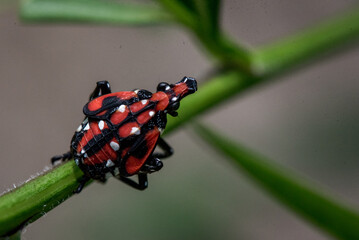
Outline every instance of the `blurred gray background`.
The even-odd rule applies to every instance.
[[[49,164],[50,157],[68,150],[71,137],[82,119],[82,108],[98,80],[109,80],[114,91],[129,90],[139,87],[153,91],[159,81],[176,82],[186,75],[196,77],[200,86],[206,79],[201,78],[214,67],[207,55],[183,29],[172,26],[163,26],[140,28],[75,25],[25,25],[18,20],[16,5],[0,5],[0,70],[1,76],[0,99],[1,120],[0,135],[0,190],[4,191],[36,174]],[[160,172],[150,175],[148,191],[139,192],[111,178],[106,185],[93,184],[26,228],[23,239],[270,239],[328,239],[329,237],[282,206],[259,188],[229,161],[211,150],[191,133],[191,128],[183,128],[165,138],[177,151],[174,156],[164,162],[165,166]],[[359,46],[328,57],[269,83],[259,86],[205,114],[200,119],[261,154],[310,178],[349,203],[358,206],[359,196],[358,170],[359,108]],[[223,26],[232,37],[250,46],[258,46],[281,38],[352,7],[356,1],[266,1],[240,1],[228,0],[223,2]]]

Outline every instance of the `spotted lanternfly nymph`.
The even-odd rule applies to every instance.
[[[85,118],[74,134],[71,143],[70,151],[62,155],[54,156],[51,160],[53,164],[58,160],[67,160],[73,158],[84,174],[75,192],[79,193],[89,179],[94,179],[105,182],[109,174],[137,189],[144,190],[148,185],[147,174],[160,170],[163,165],[160,159],[168,157],[173,154],[173,150],[160,136],[167,124],[167,113],[175,117],[179,114],[175,111],[179,108],[181,99],[197,90],[197,82],[194,78],[185,77],[175,85],[162,82],[158,84],[156,94],[142,89],[112,93],[109,83],[105,81],[99,81],[94,91],[90,96],[90,100],[83,108]],[[153,153],[157,145],[163,149],[163,153]],[[138,183],[128,177],[138,174]]]

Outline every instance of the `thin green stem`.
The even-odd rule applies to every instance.
[[[172,118],[168,125],[167,129],[176,128],[197,115],[219,104],[254,85],[269,80],[273,77],[288,72],[286,70],[294,67],[316,58],[322,54],[327,53],[344,46],[349,42],[356,40],[359,34],[359,7],[350,12],[349,16],[341,15],[336,19],[332,19],[308,30],[296,34],[287,38],[263,47],[256,51],[257,59],[254,67],[260,72],[259,77],[252,76],[234,71],[225,73],[216,77],[200,86],[198,93],[183,100],[179,114],[181,118]],[[295,43],[295,47],[291,47],[290,43]],[[283,48],[279,46],[283,43]],[[196,105],[191,103],[196,101]],[[329,28],[333,25],[333,29]],[[341,27],[340,31],[336,31]]]
[[[209,109],[212,109],[216,106],[243,90],[258,82],[253,78],[244,75],[238,72],[226,72],[213,78],[205,84],[199,86],[199,91],[192,95],[181,101],[181,106],[179,110],[178,109],[179,116],[175,118],[170,116],[166,128],[165,133],[169,133],[183,124],[190,120],[194,117]]]
[[[287,71],[294,67],[304,63],[309,60],[312,60],[321,55],[322,53],[331,51],[340,47],[355,40],[359,37],[359,6],[349,11],[345,12],[338,16],[315,26],[278,41],[261,47],[257,49],[256,67],[261,76],[275,74],[279,72]]]
[[[22,20],[29,22],[61,22],[96,23],[138,25],[145,25],[162,23],[166,23],[172,20],[171,16],[158,6],[146,4],[120,3],[107,1],[81,0],[63,0],[59,1],[51,0],[23,0],[21,5],[20,14]]]
[[[213,131],[209,128],[196,123],[194,130],[215,149],[229,157],[237,165],[242,169],[253,179],[279,200],[293,210],[321,228],[339,239],[344,239],[348,240],[355,239],[359,239],[359,215],[357,210],[348,207],[330,195],[322,192],[319,187],[315,187],[315,185],[302,177],[297,177],[296,174],[253,153],[240,145],[233,142],[226,137],[221,136]]]
[[[219,32],[215,35],[208,34],[200,31],[196,32],[196,36],[201,43],[215,58],[218,62],[218,64],[226,68],[244,72],[250,75],[254,75],[256,69],[253,65],[256,56],[251,50],[240,45],[234,42],[227,36],[223,33]]]
[[[196,32],[199,27],[200,29],[200,26],[197,17],[188,9],[181,3],[177,1],[171,0],[158,0],[165,8],[175,16],[178,21],[191,30]]]
[[[193,2],[196,10],[190,9],[180,1],[176,0],[158,0],[163,6],[166,9],[173,14],[182,25],[188,28],[197,38],[204,47],[219,61],[219,65],[238,69],[248,73],[253,73],[252,64],[252,52],[248,49],[233,42],[219,29],[218,17],[219,13],[220,3],[216,1],[209,2],[200,0]],[[213,20],[211,23],[208,18],[210,16],[214,16]]]
[[[196,9],[200,19],[202,27],[205,31],[206,32],[213,36],[215,36],[217,33],[219,29],[219,16],[221,5],[221,1],[219,0],[193,0],[192,2]]]
[[[71,161],[56,168],[30,181],[25,183],[21,186],[16,188],[0,197],[0,236],[12,233],[26,224],[34,221],[58,205],[72,195],[72,191],[78,186],[78,181],[84,173]]]

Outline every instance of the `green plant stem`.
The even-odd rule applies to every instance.
[[[358,39],[359,31],[359,8],[349,12],[349,16],[341,15],[336,19],[332,19],[327,22],[322,23],[310,29],[273,43],[259,49],[256,54],[257,56],[255,68],[262,72],[256,77],[253,75],[248,75],[233,70],[213,78],[205,84],[201,85],[197,93],[182,101],[179,113],[180,118],[172,118],[168,124],[166,129],[171,130],[180,126],[197,115],[222,103],[226,100],[232,97],[254,85],[268,80],[272,77],[285,73],[289,69],[302,64],[307,61],[315,59],[322,54],[327,53],[344,46],[348,43]],[[292,48],[290,43],[296,44]],[[283,48],[279,47],[283,43]],[[357,20],[356,22],[351,22]]]
[[[220,75],[214,77],[204,84],[199,86],[199,91],[192,95],[181,101],[181,106],[179,110],[178,109],[179,116],[175,118],[170,116],[166,128],[165,133],[169,133],[194,117],[209,109],[211,109],[216,106],[228,99],[234,96],[241,91],[246,89],[252,85],[258,83],[257,79],[244,75],[238,72],[232,71],[234,72],[227,72]]]
[[[333,18],[315,26],[273,43],[257,48],[256,55],[256,67],[255,67],[261,76],[275,74],[278,72],[288,71],[292,68],[309,60],[313,60],[317,57],[324,53],[334,49],[336,50],[346,44],[358,39],[359,35],[359,7],[356,7]]]
[[[107,1],[81,0],[23,0],[21,5],[20,14],[22,20],[29,22],[61,22],[96,23],[136,25],[147,25],[168,22],[172,20],[171,16],[158,6],[146,4],[120,3]]]
[[[176,17],[177,21],[181,23],[192,31],[196,31],[199,27],[199,25],[197,17],[192,11],[186,8],[183,4],[176,0],[158,0],[159,4],[160,3],[170,12]]]
[[[33,221],[59,204],[68,197],[72,195],[72,191],[78,185],[77,181],[82,174],[72,161],[71,161],[29,182],[0,197],[0,236],[15,230],[28,221]],[[332,20],[327,24],[324,23],[304,34],[297,34],[294,36],[270,45],[261,49],[258,53],[261,58],[260,64],[265,70],[263,76],[269,73],[274,74],[278,74],[282,72],[287,68],[301,63],[315,57],[320,53],[327,52],[329,46],[340,46],[357,36],[359,29],[356,27],[351,28],[345,27],[335,34],[335,39],[321,36],[322,35],[332,36],[332,32],[345,23],[350,24],[358,24],[350,22],[354,19],[341,17],[337,20]],[[233,71],[224,73],[212,79],[205,84],[199,86],[199,91],[195,94],[185,99],[181,102],[181,106],[178,118],[170,118],[165,133],[169,133],[199,114],[218,105],[233,96],[253,85],[268,79],[266,78],[255,78]],[[298,44],[296,48],[292,49],[288,46],[282,49],[279,43],[293,42],[297,43],[303,41],[307,44]],[[351,14],[355,16],[359,15],[359,9],[357,9]],[[300,50],[302,49],[312,49],[318,47],[317,51]],[[320,41],[315,41],[315,38],[320,38]],[[306,52],[306,54],[298,54],[302,52]],[[287,59],[287,61],[283,61],[279,59]],[[335,29],[330,29],[331,25]],[[324,44],[326,48],[321,47]]]
[[[158,0],[158,2],[162,4],[164,8],[171,12],[176,19],[192,32],[206,49],[218,60],[220,65],[237,69],[249,73],[253,72],[252,61],[252,52],[248,49],[235,43],[227,36],[219,30],[218,23],[218,12],[214,11],[212,8],[217,6],[219,12],[220,3],[213,3],[213,7],[210,7],[208,2],[204,1],[197,1],[197,10],[190,9],[184,5],[181,1],[175,0]],[[215,16],[215,22],[209,22],[207,15]]]
[[[340,239],[352,240],[353,239],[359,239],[359,216],[356,210],[350,208],[327,194],[322,193],[319,189],[314,187],[314,184],[304,180],[304,178],[296,177],[296,174],[292,173],[287,169],[281,167],[252,153],[245,148],[216,133],[209,128],[199,124],[195,124],[194,130],[215,149],[220,151],[230,158],[253,179],[279,200],[295,211],[327,232]]]
[[[72,191],[78,186],[78,181],[83,174],[81,170],[75,165],[74,161],[71,161],[43,174],[38,177],[7,193],[0,198],[0,236],[2,236],[13,232],[20,228],[25,224],[34,221],[46,213],[72,195]]]
[[[21,236],[22,232],[20,231],[16,231],[14,234],[6,236],[7,237],[1,237],[0,235],[0,240],[21,240]]]
[[[220,32],[216,35],[208,35],[199,31],[195,34],[201,43],[215,58],[218,62],[218,64],[228,69],[236,70],[241,71],[250,75],[255,75],[256,67],[254,64],[256,55],[250,50],[233,42],[230,38],[223,33]]]

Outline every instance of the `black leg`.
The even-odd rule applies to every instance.
[[[61,155],[57,155],[52,157],[51,160],[52,165],[54,165],[55,162],[59,160],[66,161],[66,160],[70,160],[72,157],[72,156],[71,152],[66,152],[68,153],[65,153]]]
[[[146,189],[148,185],[147,174],[143,173],[139,173],[138,176],[138,183],[127,177],[120,176],[119,179],[120,180],[134,188],[139,189],[137,190],[142,190]]]
[[[152,173],[160,170],[163,166],[163,164],[160,159],[152,157],[151,156],[141,168],[140,172],[145,173]]]
[[[166,158],[172,155],[173,153],[174,152],[172,147],[167,144],[167,142],[160,137],[158,141],[157,146],[161,147],[164,151],[163,153],[154,153],[153,152],[152,157],[157,158]]]
[[[84,175],[85,176],[81,176],[83,177],[78,181],[79,183],[78,187],[72,192],[75,193],[80,193],[85,185],[90,179],[90,178]]]
[[[90,96],[89,100],[91,101],[92,100],[102,95],[106,94],[111,93],[111,89],[110,85],[108,81],[98,81],[96,87]]]
[[[107,179],[105,175],[101,176],[101,178],[97,179],[99,182],[103,183],[103,184],[107,182]]]
[[[109,168],[109,171],[113,177],[116,177],[115,173],[114,168]]]

